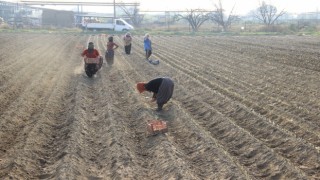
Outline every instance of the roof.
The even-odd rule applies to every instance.
[[[76,13],[73,15],[80,17],[97,17],[110,18],[114,18],[113,14],[106,14],[92,13],[84,13],[86,14],[82,13]]]

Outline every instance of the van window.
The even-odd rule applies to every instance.
[[[116,22],[117,25],[125,25],[122,21],[118,20]]]

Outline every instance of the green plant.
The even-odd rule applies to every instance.
[[[295,32],[297,32],[299,29],[297,24],[290,24],[289,26],[289,30]]]

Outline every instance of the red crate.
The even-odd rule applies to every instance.
[[[149,134],[156,135],[154,134],[164,133],[168,132],[167,123],[165,121],[157,120],[153,120],[149,122],[148,123],[147,127]]]
[[[84,58],[85,63],[90,64],[99,64],[99,57],[97,58],[86,58],[88,57]]]

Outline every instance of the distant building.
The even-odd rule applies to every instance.
[[[75,23],[74,16],[74,11],[64,11],[48,9],[29,6],[23,4],[0,1],[0,17],[3,18],[4,22],[17,27],[38,27],[45,26],[68,27],[73,27]]]
[[[1,17],[5,20],[3,21],[7,21],[9,19],[14,17],[15,9],[16,9],[16,5],[15,3],[11,3],[2,1],[0,1],[0,17]]]
[[[66,27],[73,27],[75,23],[74,14],[74,12],[72,11],[64,11],[48,9],[42,9],[42,26],[47,26]]]

